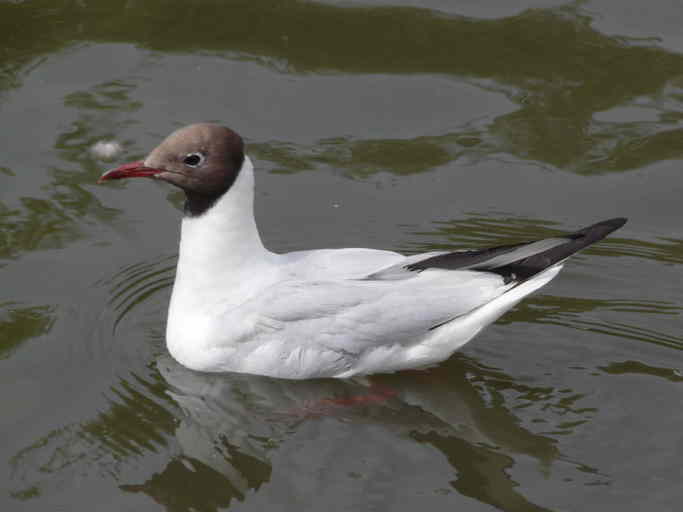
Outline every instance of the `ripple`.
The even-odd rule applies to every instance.
[[[664,333],[656,330],[638,326],[625,324],[620,322],[603,321],[577,320],[572,327],[598,333],[636,341],[640,341],[665,347],[679,350],[683,350],[683,337]]]
[[[115,274],[109,278],[100,280],[97,284],[108,288],[110,297],[107,304],[115,311],[116,316],[111,330],[115,331],[120,322],[131,312],[136,308],[145,303],[161,291],[172,286],[175,274],[175,268],[177,259],[176,255],[160,257],[152,261],[137,262],[123,267]]]
[[[508,323],[519,321],[543,324],[552,324],[579,330],[583,330],[630,340],[640,341],[683,351],[683,337],[677,334],[670,334],[662,331],[621,321],[591,318],[591,313],[602,312],[630,313],[676,317],[680,315],[683,309],[680,305],[664,301],[605,300],[570,297],[561,297],[544,295],[529,298],[518,305],[515,310],[505,315],[499,322]]]

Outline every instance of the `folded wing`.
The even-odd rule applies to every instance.
[[[522,244],[503,246],[480,250],[414,256],[358,279],[318,280],[292,280],[276,283],[226,316],[226,322],[238,322],[244,326],[244,334],[237,350],[241,352],[238,358],[246,365],[239,370],[257,373],[263,368],[282,368],[282,374],[288,376],[333,376],[354,374],[361,365],[370,369],[374,365],[386,369],[405,367],[405,358],[420,351],[420,344],[430,337],[432,331],[448,324],[449,334],[454,336],[453,350],[525,296],[554,277],[563,261],[573,253],[601,239],[625,223],[625,219],[611,219],[570,234]],[[481,325],[469,326],[458,346],[456,321],[486,306],[494,313],[481,316]],[[551,274],[534,277],[552,267]],[[514,288],[516,293],[502,296]]]

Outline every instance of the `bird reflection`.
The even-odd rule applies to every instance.
[[[382,464],[365,465],[365,487],[372,488],[388,472],[390,476],[412,475],[416,468],[405,454],[438,452],[458,476],[449,484],[459,493],[506,510],[545,510],[529,501],[516,490],[518,484],[505,472],[515,464],[514,454],[533,456],[543,468],[560,456],[553,439],[526,431],[502,403],[488,403],[479,386],[483,380],[505,377],[496,370],[482,367],[467,357],[460,355],[438,368],[355,380],[330,379],[293,381],[241,374],[202,374],[184,368],[167,356],[158,357],[157,368],[168,385],[167,392],[182,410],[174,435],[182,452],[168,461],[165,468],[144,482],[122,485],[125,491],[146,494],[170,510],[214,510],[228,506],[234,498],[241,501],[267,483],[301,489],[301,481],[313,479],[311,492],[318,496],[331,493],[328,479],[312,477],[317,474],[333,474],[332,482],[347,480],[360,459],[379,451]],[[335,502],[351,499],[339,484]]]

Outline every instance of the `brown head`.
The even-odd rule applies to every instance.
[[[182,189],[186,193],[185,214],[193,216],[200,215],[209,209],[232,186],[244,162],[244,143],[239,134],[223,126],[207,123],[199,123],[186,126],[173,132],[142,161],[129,163],[108,171],[101,176],[99,182],[108,180],[135,177],[150,177],[168,182]]]

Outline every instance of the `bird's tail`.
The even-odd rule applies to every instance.
[[[622,218],[614,218],[591,225],[575,232],[550,238],[520,244],[501,246],[486,249],[455,252],[439,255],[410,264],[405,268],[415,271],[419,271],[434,268],[454,270],[473,270],[499,274],[507,281],[523,282],[545,270],[561,262],[573,254],[597,242],[625,224],[628,219]]]

